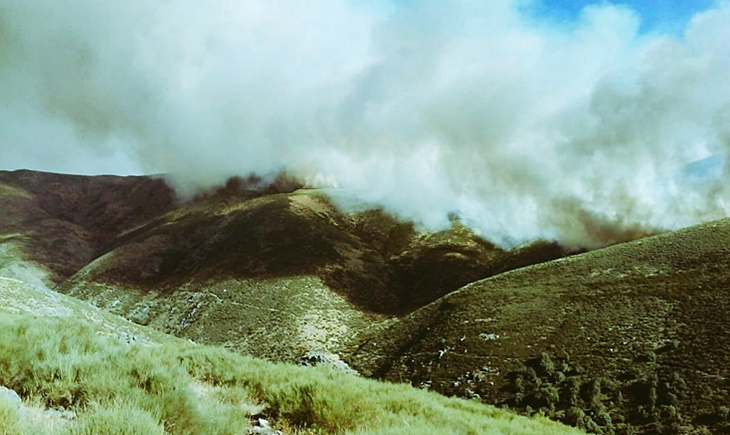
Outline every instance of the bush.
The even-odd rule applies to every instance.
[[[165,432],[159,421],[150,412],[136,408],[125,403],[117,402],[107,405],[94,404],[85,412],[68,428],[70,433],[77,435],[95,435],[99,434],[116,435],[151,435],[158,434],[163,435]]]

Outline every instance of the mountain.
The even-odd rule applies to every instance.
[[[108,250],[114,238],[123,230],[140,224],[173,208],[174,204],[174,193],[162,179],[149,177],[128,177],[106,176],[92,177],[46,173],[21,170],[12,172],[0,171],[0,230],[2,245],[0,253],[10,250],[17,251],[27,260],[41,266],[46,272],[46,280],[55,283],[59,283],[97,257]]]
[[[246,353],[277,360],[294,362],[310,351],[345,356],[358,345],[357,334],[393,316],[412,311],[467,283],[532,261],[534,256],[549,258],[566,255],[558,245],[542,244],[507,253],[455,223],[454,229],[428,234],[379,210],[349,213],[338,210],[321,191],[301,188],[296,182],[282,178],[267,184],[256,178],[232,179],[224,186],[185,201],[177,200],[161,179],[145,177],[83,177],[20,171],[0,173],[4,194],[0,197],[5,249],[47,271],[47,276],[62,292],[85,299],[136,322],[197,341],[221,345]]]
[[[268,183],[256,177],[230,179],[226,185],[187,199],[178,198],[160,177],[83,177],[22,171],[0,172],[0,275],[47,286],[162,332],[274,361],[328,364],[374,378],[398,382],[510,408],[527,415],[542,414],[595,433],[717,433],[730,430],[728,360],[730,353],[727,282],[729,220],[724,220],[587,252],[570,252],[554,242],[538,241],[505,252],[454,220],[450,229],[428,233],[381,210],[349,211],[339,209],[324,190],[308,189],[285,176]]]

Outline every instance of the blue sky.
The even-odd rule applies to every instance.
[[[609,2],[605,1],[579,0],[538,0],[532,10],[538,15],[560,21],[571,22],[577,18],[582,8],[591,4],[601,4],[610,3],[627,5],[638,13],[642,21],[641,32],[654,32],[676,34],[680,34],[691,17],[696,13],[710,8],[715,2],[711,0],[630,0]]]

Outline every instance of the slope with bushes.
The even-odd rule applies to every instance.
[[[379,330],[371,331],[349,362],[370,376],[395,381],[403,380],[450,395],[477,398],[488,403],[508,406],[530,415],[538,412],[597,433],[720,433],[730,430],[728,411],[730,392],[730,263],[730,219],[726,219],[517,270],[471,284]]]

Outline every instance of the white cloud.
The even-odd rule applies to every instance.
[[[564,27],[523,17],[513,1],[410,2],[400,6],[328,0],[311,1],[121,2],[0,0],[0,113],[1,167],[32,166],[39,169],[88,172],[128,171],[169,172],[182,189],[217,183],[232,175],[288,169],[313,179],[334,181],[361,199],[381,204],[402,216],[439,226],[453,212],[497,242],[509,244],[546,236],[575,246],[607,243],[648,231],[674,228],[728,215],[724,177],[696,187],[673,175],[695,159],[729,152],[730,86],[725,77],[730,65],[730,6],[719,6],[692,19],[683,38],[638,33],[639,17],[629,8],[607,4],[585,8],[577,25]]]

